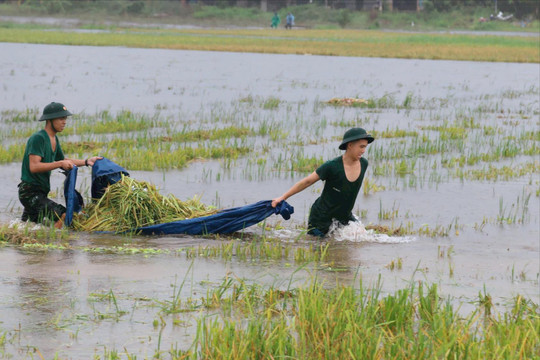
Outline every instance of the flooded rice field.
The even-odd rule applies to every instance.
[[[370,164],[354,211],[364,225],[384,227],[390,235],[370,232],[357,225],[342,228],[321,241],[305,235],[309,208],[322,189],[321,182],[287,200],[296,210],[288,222],[275,216],[234,236],[214,237],[171,236],[150,237],[68,232],[66,241],[44,245],[0,245],[0,358],[64,359],[115,358],[109,355],[116,351],[144,358],[171,349],[188,349],[194,341],[198,322],[219,312],[204,304],[230,280],[290,290],[316,278],[331,286],[337,282],[379,286],[387,294],[413,283],[436,283],[442,297],[451,299],[466,314],[488,293],[499,312],[519,295],[539,304],[540,139],[539,100],[540,69],[537,64],[492,63],[229,53],[1,43],[0,48],[0,125],[3,148],[1,156],[0,223],[15,223],[22,213],[17,197],[21,150],[30,134],[44,125],[36,121],[43,107],[51,101],[63,102],[74,114],[60,138],[65,153],[77,158],[101,154],[124,166],[133,178],[154,183],[162,193],[185,199],[198,195],[202,202],[223,209],[275,198],[326,160],[339,155],[338,145],[346,129],[361,125],[376,136],[365,155]],[[328,105],[327,100],[346,97],[366,99],[367,106],[352,107]],[[87,200],[90,193],[90,169],[79,170],[78,189]],[[61,195],[63,174],[52,172],[52,190]],[[265,238],[270,250],[253,253],[251,247]]]

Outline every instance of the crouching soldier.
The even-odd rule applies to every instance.
[[[57,136],[65,128],[68,116],[72,115],[63,104],[54,102],[46,105],[39,121],[46,121],[44,129],[35,133],[28,139],[22,163],[21,182],[18,186],[19,190],[19,199],[24,208],[22,217],[22,221],[42,222],[46,218],[53,221],[56,228],[62,228],[67,208],[47,198],[50,191],[50,179],[51,171],[59,168],[69,170],[76,166],[92,166],[99,157],[96,156],[83,160],[65,158]]]

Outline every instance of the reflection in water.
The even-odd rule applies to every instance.
[[[52,349],[58,348],[61,344],[58,339],[62,337],[63,318],[65,311],[71,311],[74,303],[73,294],[77,294],[77,285],[70,277],[69,273],[65,269],[73,265],[73,251],[30,251],[23,249],[3,249],[0,258],[2,263],[11,268],[9,273],[12,277],[12,286],[7,286],[4,282],[2,291],[3,297],[7,303],[0,310],[1,326],[10,334],[15,337],[18,345],[23,353],[27,352],[31,355],[37,348],[44,356],[53,355]]]
[[[46,251],[42,251],[35,253],[23,251],[24,257],[24,264],[18,266],[17,278],[18,282],[18,298],[22,301],[19,305],[37,310],[44,315],[50,315],[54,314],[63,308],[66,304],[66,294],[73,291],[73,285],[71,280],[64,277],[63,274],[57,272],[56,270],[62,262],[61,268],[68,264],[72,264],[70,251],[50,253]]]
[[[30,277],[19,277],[18,281],[19,289],[18,297],[21,301],[19,305],[24,308],[29,308],[38,311],[43,314],[53,314],[59,308],[61,308],[62,299],[65,299],[65,291],[63,291],[62,287],[50,280],[42,279],[38,279]]]

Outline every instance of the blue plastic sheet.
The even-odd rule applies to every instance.
[[[66,173],[66,178],[64,182],[64,196],[66,203],[66,216],[64,222],[65,226],[70,226],[72,222],[73,218],[73,214],[81,211],[84,204],[83,203],[82,196],[77,192],[75,188],[77,177],[78,168],[79,167],[75,166]]]
[[[122,167],[110,160],[104,157],[104,158],[96,160],[92,168],[92,178],[91,193],[92,199],[98,199],[102,197],[105,191],[106,187],[115,183],[121,180],[122,175],[129,176],[129,173]]]
[[[294,208],[283,200],[275,209],[271,205],[271,200],[264,200],[253,204],[222,210],[214,215],[154,225],[132,230],[147,235],[182,234],[196,235],[213,234],[228,234],[242,230],[258,223],[273,215],[280,215],[287,221],[294,212]],[[73,213],[81,211],[82,205],[82,198],[75,189],[77,177],[77,167],[74,167],[67,175],[64,185],[64,190],[67,211],[65,223],[68,227],[72,223]],[[104,158],[95,162],[92,171],[93,185],[101,185],[104,178],[112,184],[119,180],[119,174],[130,175],[121,167],[108,159]],[[93,184],[99,180],[101,184]]]
[[[272,200],[264,200],[253,204],[240,207],[232,208],[223,210],[213,215],[161,224],[144,227],[137,229],[137,232],[149,235],[178,234],[203,235],[204,234],[228,234],[245,229],[262,221],[274,214],[279,214],[286,220],[290,219],[290,215],[294,213],[294,208],[284,201],[274,208],[271,205]]]

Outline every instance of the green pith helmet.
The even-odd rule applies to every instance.
[[[366,132],[367,131],[362,128],[352,128],[347,131],[344,135],[342,143],[338,146],[340,150],[345,150],[348,143],[352,141],[363,139],[367,139],[368,143],[368,144],[374,141],[374,137]]]
[[[39,121],[41,121],[60,118],[65,117],[72,115],[63,104],[55,102],[51,102],[50,104],[46,105],[43,111],[43,113]]]

